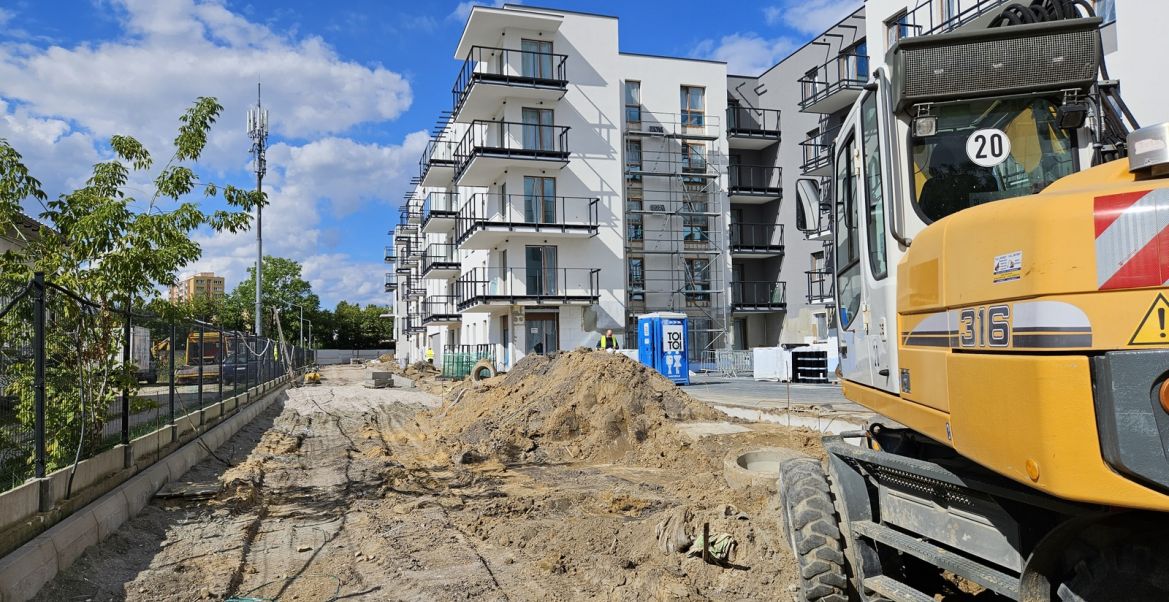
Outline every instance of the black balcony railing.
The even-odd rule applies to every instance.
[[[731,137],[762,138],[780,138],[780,111],[775,109],[765,109],[737,106],[729,106],[727,110],[727,134]]]
[[[825,270],[815,270],[806,272],[807,280],[807,299],[809,304],[824,303],[828,303],[832,302],[834,293],[834,279],[832,274]]]
[[[393,263],[396,259],[395,248],[391,244],[390,246],[384,246],[385,260],[386,263]]]
[[[593,303],[599,298],[599,268],[475,268],[456,279],[455,288],[459,310],[482,304],[513,304],[528,302],[553,304],[562,303]]]
[[[477,231],[498,229],[516,231],[555,232],[580,232],[595,233],[599,225],[599,199],[587,197],[571,197],[513,194],[508,195],[479,193],[468,198],[459,209],[455,227],[455,241],[460,244]]]
[[[385,272],[385,291],[390,292],[396,290],[397,286],[397,281],[396,274],[392,272]]]
[[[438,166],[453,167],[455,162],[454,157],[454,151],[457,146],[457,142],[443,137],[430,139],[427,144],[419,161],[420,172],[420,178],[424,179],[432,166]]]
[[[461,266],[455,251],[455,245],[451,243],[431,243],[426,249],[422,261],[422,274],[425,275],[433,270],[440,269],[457,269]]]
[[[869,71],[869,60],[866,55],[850,54],[841,54],[798,80],[801,86],[801,109],[805,109],[843,90],[860,90],[866,83]]]
[[[421,314],[423,323],[445,322],[460,321],[460,316],[456,306],[456,297],[453,295],[441,295],[439,296],[431,296],[422,301],[422,305]]]
[[[831,160],[831,149],[840,128],[837,126],[830,129],[813,134],[800,143],[802,154],[801,171],[806,174],[829,167]]]
[[[421,223],[422,219],[422,206],[412,199],[407,201],[405,205],[400,206],[399,211],[400,220],[399,225],[415,226]]]
[[[429,221],[432,217],[452,217],[457,213],[458,201],[458,192],[451,192],[436,191],[428,193],[422,206],[423,222]]]
[[[473,159],[480,156],[486,156],[515,159],[556,160],[566,160],[568,156],[568,126],[500,121],[489,121],[477,120],[472,122],[455,150],[456,170],[456,177],[464,172]]]
[[[783,249],[784,245],[783,236],[783,224],[765,223],[732,223],[730,227],[730,245],[733,252],[772,252]]]
[[[728,182],[729,192],[734,195],[777,195],[782,192],[781,175],[781,168],[772,166],[741,165],[736,164],[728,166]]]
[[[732,281],[731,285],[732,307],[737,310],[761,310],[780,309],[786,306],[786,282],[750,281]]]
[[[950,32],[987,13],[991,10],[1005,3],[1008,0],[921,0],[916,6],[905,14],[897,23],[897,37],[901,38]]]
[[[452,104],[454,113],[458,113],[476,84],[481,83],[533,88],[567,89],[567,55],[481,46],[472,46],[452,88]]]

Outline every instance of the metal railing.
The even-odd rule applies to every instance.
[[[568,159],[568,133],[570,128],[566,126],[524,123],[518,122],[477,120],[472,122],[455,150],[456,170],[457,175],[463,173],[472,159],[480,155],[484,155],[517,159]]]
[[[455,283],[456,298],[460,309],[482,303],[514,303],[520,301],[571,302],[595,301],[599,296],[599,268],[474,268],[458,278]]]
[[[801,109],[805,109],[809,106],[821,101],[842,90],[860,90],[867,81],[869,70],[869,58],[865,55],[845,53],[835,57],[798,80],[801,86]]]
[[[477,193],[468,198],[459,209],[455,227],[455,240],[461,243],[478,229],[499,228],[555,232],[583,231],[596,232],[599,225],[599,199],[586,197],[544,196],[538,195]]]
[[[701,351],[700,359],[696,366],[694,362],[691,363],[691,370],[713,373],[720,376],[729,377],[745,376],[753,374],[753,352],[749,350],[718,349]]]
[[[432,165],[449,166],[454,166],[454,153],[457,143],[452,140],[445,139],[446,131],[440,138],[433,138],[429,140],[424,150],[419,162],[419,170],[420,178],[425,178]]]
[[[412,199],[407,201],[404,205],[400,206],[399,212],[400,220],[399,224],[412,227],[421,224],[423,212],[421,206]]]
[[[773,250],[784,246],[784,233],[783,224],[765,223],[731,223],[730,228],[730,245],[733,250]]]
[[[397,280],[396,273],[392,272],[385,272],[385,280],[384,289],[386,292],[390,292],[396,290],[397,286]]]
[[[432,269],[452,268],[457,269],[460,264],[455,251],[455,245],[452,243],[432,243],[427,247],[423,256],[422,265],[422,273],[425,274]]]
[[[750,281],[732,281],[731,287],[732,306],[738,308],[756,307],[777,308],[786,306],[786,282]]]
[[[452,104],[454,113],[458,113],[469,95],[473,86],[478,82],[515,86],[566,89],[568,81],[566,69],[567,55],[483,46],[472,46],[452,88]]]
[[[985,14],[1006,2],[1006,0],[922,0],[895,23],[899,27],[898,38],[902,38],[950,32]]]
[[[422,206],[423,221],[424,225],[432,216],[437,217],[452,217],[457,212],[458,202],[458,192],[433,191],[427,194]]]
[[[314,361],[313,351],[281,341],[225,330],[215,325],[191,320],[170,319],[100,303],[49,281],[39,274],[0,301],[0,493],[25,484],[31,479],[62,477],[62,491],[38,499],[41,513],[93,483],[89,481],[75,483],[69,467],[168,426],[185,443],[245,404],[236,395],[277,379]],[[140,468],[156,457],[132,459]],[[116,452],[118,467],[122,468],[122,453]]]
[[[728,183],[729,191],[733,194],[772,194],[782,191],[781,179],[782,169],[776,166],[763,166],[734,164],[728,166]]]
[[[805,174],[828,166],[831,161],[831,147],[840,129],[838,125],[825,131],[820,131],[810,136],[800,143],[802,158],[801,170]]]
[[[384,246],[385,260],[386,263],[391,263],[396,260],[396,256],[394,246],[390,245]]]
[[[456,299],[454,295],[438,295],[428,297],[422,301],[421,308],[422,323],[441,321],[459,320],[460,316],[457,310],[456,303]]]
[[[727,130],[728,136],[737,137],[776,138],[780,137],[780,111],[776,109],[767,109],[738,106],[728,106],[727,111]]]
[[[828,303],[832,302],[834,293],[834,277],[829,271],[823,270],[805,271],[807,278],[807,300],[809,304]]]
[[[625,121],[625,133],[629,135],[653,137],[667,137],[680,139],[711,140],[718,138],[721,134],[721,120],[719,116],[695,111],[690,111],[675,113],[640,110],[637,114],[638,119],[632,120],[627,117]]]
[[[475,364],[484,359],[495,362],[495,345],[487,344],[477,345],[447,345],[443,346],[440,358],[441,364],[441,376],[450,379],[461,379],[470,374],[471,369]]]

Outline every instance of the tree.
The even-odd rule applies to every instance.
[[[0,297],[15,298],[25,289],[35,271],[45,273],[47,281],[93,301],[88,306],[54,288],[51,297],[51,327],[46,329],[46,353],[52,360],[46,364],[46,427],[49,470],[71,460],[81,432],[90,452],[99,445],[106,412],[122,386],[135,387],[131,366],[123,366],[115,351],[120,347],[118,333],[125,307],[140,309],[159,298],[157,285],[175,282],[179,271],[200,256],[201,249],[191,236],[197,229],[238,232],[250,227],[250,211],[265,201],[259,192],[201,182],[191,165],[198,160],[222,108],[214,98],[199,98],[181,117],[173,155],[157,172],[149,173],[155,161],[141,142],[127,136],[113,136],[109,142],[114,158],[94,165],[92,174],[83,187],[50,200],[22,162],[20,153],[0,138],[0,230],[19,233],[23,200],[39,202],[43,208],[40,218],[45,224],[34,237],[26,237],[23,247],[0,255]],[[31,357],[16,354],[8,358],[6,395],[17,399],[17,420],[29,430],[34,417]],[[19,312],[0,322],[0,341],[27,341],[28,323]],[[148,198],[134,198],[127,185],[134,174],[153,176],[153,191]],[[206,213],[189,197],[195,193],[207,198],[223,195],[227,208]],[[79,411],[83,383],[90,412],[84,415]],[[22,444],[0,440],[3,449],[22,449]]]
[[[326,343],[333,347],[344,349],[376,348],[386,346],[393,338],[393,319],[389,317],[380,317],[390,312],[388,307],[369,303],[363,309],[362,305],[340,301],[332,313]]]
[[[263,325],[266,336],[276,337],[275,319],[272,314],[272,308],[279,308],[282,313],[281,325],[286,338],[290,340],[299,340],[299,308],[303,307],[306,321],[311,321],[319,312],[320,298],[311,290],[311,284],[302,278],[302,267],[298,262],[280,257],[264,256],[261,289],[264,312]],[[225,312],[240,317],[240,329],[251,330],[254,326],[255,286],[255,266],[248,268],[248,277],[239,283],[225,301]]]

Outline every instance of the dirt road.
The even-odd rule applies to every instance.
[[[40,593],[38,600],[314,600],[581,600],[789,599],[795,569],[777,528],[766,490],[732,491],[721,478],[722,460],[729,451],[771,444],[811,445],[778,427],[754,425],[745,433],[692,440],[676,433],[652,435],[653,451],[638,454],[639,461],[502,461],[491,458],[468,462],[437,442],[433,424],[444,419],[439,399],[416,390],[371,390],[360,385],[368,376],[362,368],[336,367],[325,370],[323,385],[295,389],[183,478],[178,497],[157,499],[116,534],[92,549]],[[659,544],[660,527],[684,520],[691,526],[709,522],[711,533],[730,533],[738,545],[731,567],[716,566],[685,554],[663,552]],[[667,454],[666,443],[681,451]]]

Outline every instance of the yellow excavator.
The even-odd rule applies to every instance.
[[[817,181],[800,181],[800,192],[830,206],[834,233],[835,315],[844,395],[880,415],[864,430],[824,438],[827,462],[801,457],[781,463],[778,486],[782,526],[799,562],[802,599],[810,601],[889,600],[927,602],[939,593],[978,599],[1078,602],[1169,599],[1169,274],[1169,124],[1139,129],[1103,66],[1099,18],[1080,14],[1020,26],[1005,22],[898,41],[855,102],[833,146],[831,191],[822,195]]]

